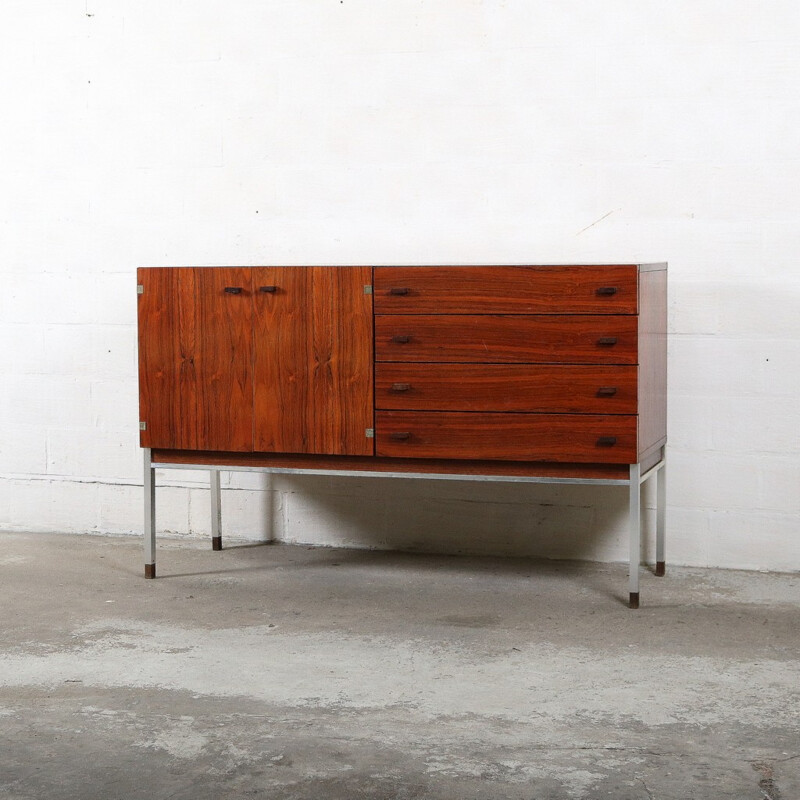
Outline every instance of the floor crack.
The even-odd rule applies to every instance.
[[[753,769],[761,773],[762,777],[758,784],[762,796],[764,800],[782,800],[782,794],[778,786],[774,776],[774,764],[778,759],[770,759],[768,760],[752,761],[750,762]],[[780,761],[789,761],[798,756],[793,756]]]

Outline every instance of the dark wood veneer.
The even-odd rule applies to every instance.
[[[534,461],[632,463],[636,458],[636,417],[632,415],[576,415],[554,414],[379,411],[376,415],[376,455],[392,457],[408,456],[421,458],[525,460]],[[616,441],[613,445],[603,446],[598,443],[607,436]],[[392,437],[397,434],[411,434],[401,440]]]
[[[375,406],[380,410],[472,411],[627,414],[637,414],[637,366],[593,366],[587,365],[376,363],[375,368]]]
[[[637,364],[638,329],[636,316],[579,315],[375,315],[375,356],[377,361],[447,362],[489,363],[506,362],[614,364]],[[604,339],[616,339],[615,344],[600,344]]]
[[[372,297],[364,292],[364,286],[371,284],[371,269],[367,267],[296,267],[292,268],[258,268],[253,270],[255,317],[254,408],[254,449],[258,451],[334,454],[369,455],[373,453],[373,442],[364,432],[373,425],[372,370]],[[273,292],[259,292],[261,286],[275,287]]]
[[[538,313],[547,314],[637,314],[637,267],[633,265],[582,266],[468,266],[416,267],[375,267],[375,313],[428,314]],[[605,289],[614,289],[613,293],[601,293]]]
[[[141,446],[188,452],[261,453],[368,458],[378,456],[422,468],[431,458],[445,462],[510,462],[632,463],[651,459],[666,441],[666,265],[575,266],[549,267],[298,267],[152,268],[139,270],[140,417],[147,425],[141,433]]]
[[[252,306],[249,270],[236,268],[205,269],[201,268],[139,269],[137,277],[144,290],[138,299],[140,418],[148,427],[139,435],[142,447],[163,446],[192,449],[252,450]],[[240,293],[225,292],[226,287],[242,289]]]

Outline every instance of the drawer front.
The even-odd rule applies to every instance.
[[[637,366],[536,365],[526,364],[431,364],[378,363],[375,369],[375,402],[378,409],[445,411],[547,412],[558,413],[637,414]]]
[[[545,414],[394,411],[377,411],[376,416],[376,456],[400,457],[573,462],[582,463],[632,463],[636,461],[637,417],[630,415]]]
[[[376,267],[374,271],[374,306],[376,313],[415,314],[483,314],[487,313],[550,314],[637,314],[637,292],[638,268],[634,265],[601,266],[577,266],[397,267]]]
[[[534,316],[446,315],[413,316],[409,315],[384,315],[375,317],[375,361],[434,362],[533,362],[544,363],[637,364],[637,316],[575,315],[561,316],[539,315]]]

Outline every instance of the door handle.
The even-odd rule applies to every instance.
[[[597,344],[601,346],[612,346],[617,344],[617,337],[602,337],[598,339]]]
[[[411,432],[393,432],[389,434],[389,439],[397,441],[405,441],[411,438]]]
[[[262,293],[276,293],[278,287],[274,285],[264,286],[259,287],[259,291]]]
[[[394,343],[402,344],[410,342],[411,337],[408,335],[397,335],[392,337],[391,341]]]
[[[395,392],[408,392],[411,388],[411,383],[393,383],[391,386],[390,391]]]
[[[224,290],[226,293],[235,294],[241,294],[243,290],[242,289],[241,287],[225,287]]]
[[[597,446],[604,447],[610,447],[615,445],[617,441],[617,438],[613,436],[602,436],[597,439]]]
[[[618,392],[617,387],[611,387],[608,386],[604,387],[599,387],[597,391],[597,396],[603,396],[608,397],[613,396]]]
[[[610,287],[600,287],[596,290],[596,294],[604,296],[612,296],[618,292],[618,287]]]
[[[406,295],[410,294],[410,289],[406,287],[394,287],[389,289],[389,295]]]

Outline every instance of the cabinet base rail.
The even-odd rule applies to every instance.
[[[629,570],[629,608],[639,608],[639,576],[641,565],[641,486],[652,477],[656,477],[656,562],[654,574],[659,577],[664,576],[666,571],[665,550],[666,506],[666,458],[664,448],[648,461],[628,465],[628,477],[582,477],[575,475],[474,474],[453,472],[422,472],[324,468],[226,463],[217,464],[154,460],[151,448],[143,448],[144,460],[144,538],[145,578],[152,579],[156,578],[156,469],[189,469],[208,470],[210,474],[210,489],[212,550],[222,550],[222,527],[220,471],[243,471],[286,474],[339,475],[365,477],[389,477],[553,484],[628,486]]]

